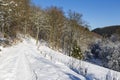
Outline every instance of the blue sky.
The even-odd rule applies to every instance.
[[[64,11],[65,12],[66,12],[67,14],[68,10],[72,9],[70,10],[78,12],[82,14],[83,14],[83,19],[88,22],[91,27],[91,29],[98,28],[98,27],[102,27],[112,25],[120,25],[120,0],[32,0],[32,3],[43,8],[45,8],[51,6],[56,6],[61,7]]]

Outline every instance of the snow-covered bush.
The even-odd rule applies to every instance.
[[[119,45],[117,46],[116,46],[112,55],[108,61],[108,67],[111,69],[115,70],[120,71],[120,45]]]
[[[90,47],[89,51],[88,51],[84,54],[86,54],[86,60],[88,60],[93,61],[90,59],[98,59],[102,62],[100,63],[96,63],[98,64],[111,69],[118,71],[120,71],[120,42],[116,41],[115,42],[107,39],[105,39],[94,43],[90,45]]]

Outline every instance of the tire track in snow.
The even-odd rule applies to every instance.
[[[16,77],[17,75],[16,80],[36,80],[35,75],[31,68],[30,67],[28,60],[26,57],[24,50],[22,50],[21,54],[19,56],[19,60],[17,68],[16,75]]]
[[[16,68],[18,63],[18,58],[19,58],[19,55],[18,54],[13,54],[17,52],[16,50],[15,51],[10,51],[10,54],[3,54],[3,56],[0,58],[0,80],[15,80],[16,77],[15,74],[16,74]],[[7,51],[6,52],[7,53]],[[11,54],[11,55],[10,55]]]

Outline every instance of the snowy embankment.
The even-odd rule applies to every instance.
[[[0,53],[1,54],[0,59],[0,80],[113,80],[114,77],[116,80],[120,79],[120,73],[104,68],[99,66],[95,65],[82,61],[80,61],[62,54],[62,53],[55,51],[44,45],[39,46],[39,49],[35,44],[35,40],[33,39],[24,39],[22,43],[20,43],[17,45],[7,48],[3,48],[1,52]]]
[[[86,80],[84,76],[78,74],[73,71],[68,67],[61,63],[57,62],[58,63],[53,63],[53,62],[49,60],[44,58],[37,49],[36,44],[35,46],[35,42],[34,40],[30,40],[26,39],[21,43],[20,43],[17,45],[11,47],[5,48],[4,47],[0,53],[0,80]]]
[[[114,71],[100,66],[96,65],[83,61],[78,60],[68,56],[64,55],[61,53],[53,50],[46,46],[42,45],[39,47],[39,49],[40,53],[45,57],[50,60],[54,62],[54,63],[59,62],[60,62],[69,67],[73,70],[79,74],[83,75],[83,76],[87,78],[85,79],[92,80],[120,80],[120,72]]]

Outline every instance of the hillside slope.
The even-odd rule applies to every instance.
[[[91,64],[87,62],[81,61],[75,59],[62,54],[62,53],[55,51],[44,45],[43,46],[41,42],[39,47],[38,48],[35,44],[35,41],[32,39],[26,39],[22,41],[24,42],[18,44],[18,45],[7,48],[3,48],[1,53],[0,60],[0,80],[107,80],[113,80],[113,78],[118,79],[116,80],[120,79],[120,73],[115,71],[111,70],[95,65]]]
[[[106,36],[109,37],[113,34],[117,33],[118,29],[120,32],[120,25],[115,25],[117,26],[109,26],[101,28],[97,28],[91,31],[94,32],[102,36]]]

